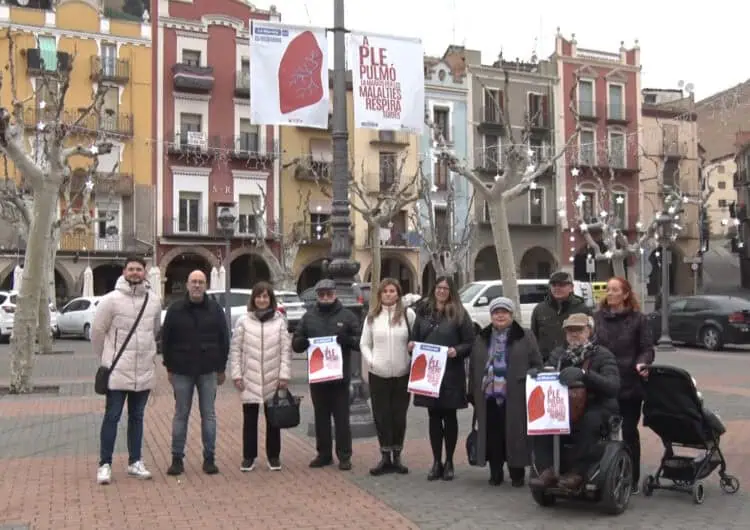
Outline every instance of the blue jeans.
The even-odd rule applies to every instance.
[[[201,419],[201,427],[204,459],[213,459],[215,451],[216,427],[215,401],[217,390],[217,373],[211,373],[198,376],[192,376],[176,374],[171,375],[175,401],[175,411],[172,429],[172,456],[184,459],[184,452],[188,430],[188,423],[193,400],[194,389],[197,388],[199,408]]]
[[[141,460],[143,437],[144,412],[151,390],[139,391],[129,391],[111,390],[106,393],[105,411],[100,434],[100,460],[99,465],[111,464],[116,440],[119,421],[126,401],[128,406],[127,447],[129,454],[129,465]]]

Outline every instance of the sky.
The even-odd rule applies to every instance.
[[[516,4],[496,0],[345,0],[347,29],[365,30],[384,34],[421,38],[426,55],[441,56],[450,43],[482,51],[482,63],[491,64],[502,49],[505,60],[519,58],[528,60],[535,49],[539,58],[546,58],[553,53],[557,27],[568,40],[574,32],[580,48],[617,53],[622,40],[629,49],[638,40],[641,48],[642,88],[677,88],[679,81],[693,84],[696,98],[701,99],[750,79],[750,63],[747,59],[747,24],[750,19],[750,3],[737,0],[714,0],[705,4],[654,0],[630,0],[619,4],[588,0],[579,0],[569,3],[551,0],[538,0]],[[266,0],[253,2],[256,7],[266,9],[273,3],[286,23],[324,27],[332,27],[334,0]]]

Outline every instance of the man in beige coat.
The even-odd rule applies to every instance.
[[[111,466],[119,421],[126,401],[128,405],[127,445],[129,454],[127,475],[141,479],[151,479],[151,474],[146,468],[141,457],[144,413],[150,392],[155,386],[156,335],[159,329],[161,308],[159,297],[151,291],[150,285],[146,280],[145,260],[138,257],[127,258],[123,274],[117,281],[114,290],[103,297],[97,307],[91,331],[91,342],[94,354],[100,357],[102,366],[110,367],[121,348],[123,352],[113,369],[110,376],[100,437],[100,458],[96,481],[100,484],[109,484],[111,480]],[[125,341],[143,307],[143,314],[126,345]]]

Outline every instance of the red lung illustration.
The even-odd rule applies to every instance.
[[[324,368],[324,355],[320,348],[316,348],[310,356],[309,361],[309,369],[310,373],[316,373]]]
[[[420,354],[414,361],[411,370],[410,381],[418,381],[424,379],[426,375],[427,367],[427,360],[425,354]]]
[[[531,393],[527,407],[528,421],[530,423],[544,416],[545,412],[545,399],[544,392],[541,386],[537,386]]]
[[[323,54],[312,32],[305,31],[290,41],[280,63],[278,75],[280,107],[281,114],[286,114],[317,103],[323,98],[322,72],[323,68]]]

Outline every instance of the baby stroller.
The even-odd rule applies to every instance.
[[[665,449],[660,465],[655,474],[646,476],[641,484],[644,496],[651,496],[656,489],[668,489],[692,494],[695,504],[704,503],[704,487],[702,481],[719,466],[720,486],[725,493],[735,494],[740,488],[739,480],[726,472],[726,462],[720,447],[720,438],[727,430],[718,416],[704,407],[702,398],[695,385],[695,381],[687,371],[676,367],[652,365],[645,384],[646,394],[643,410],[643,424],[657,434],[663,442]],[[703,454],[696,457],[674,455],[674,446],[702,450]],[[662,478],[671,481],[672,485],[662,485]]]

